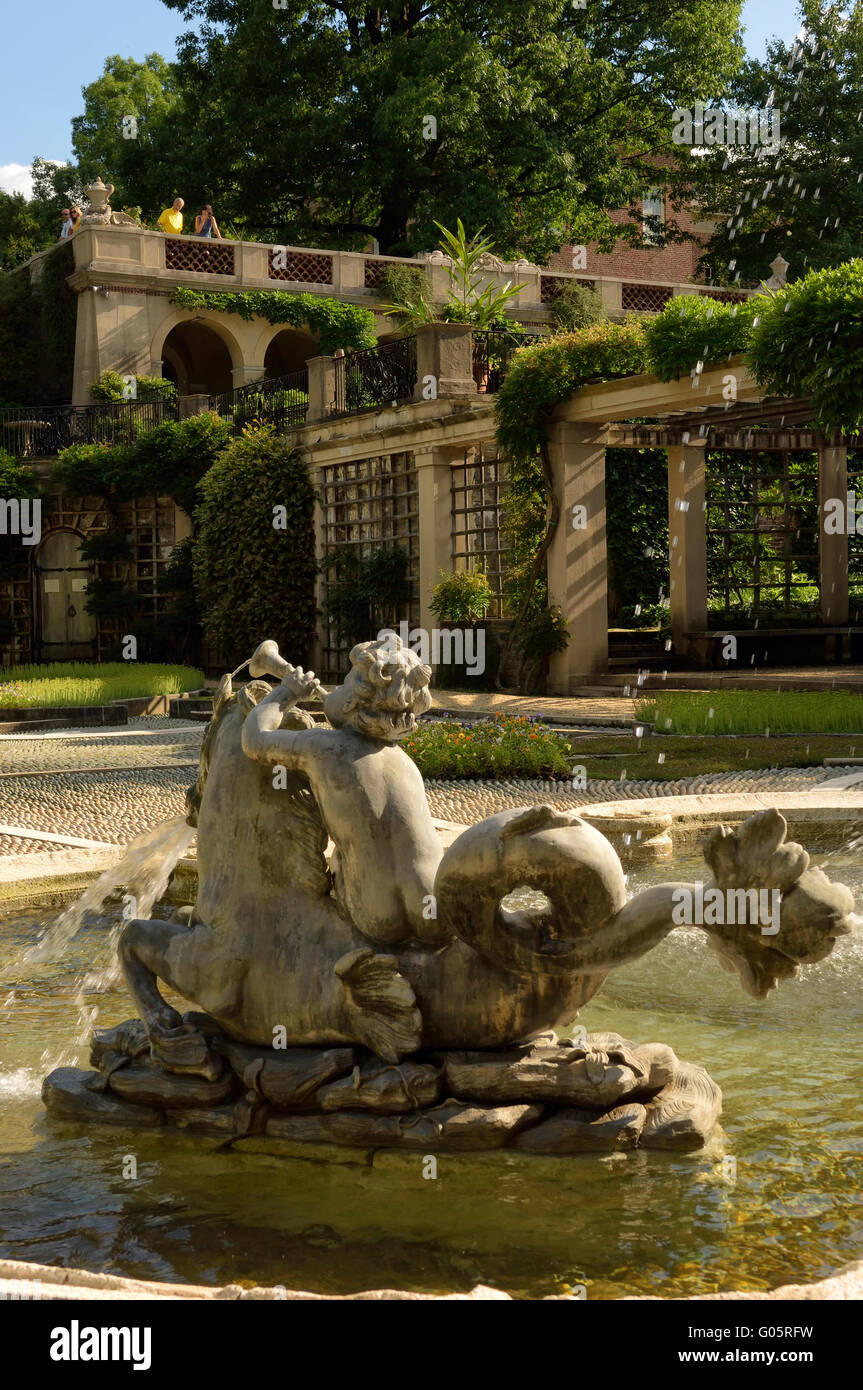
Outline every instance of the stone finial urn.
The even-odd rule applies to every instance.
[[[779,252],[770,264],[770,268],[773,273],[769,279],[764,282],[767,289],[779,289],[784,287],[787,282],[787,271],[789,267],[789,263]]]
[[[88,203],[88,209],[82,218],[85,223],[107,224],[111,222],[112,212],[109,200],[114,191],[114,185],[110,184],[106,185],[101,178],[97,178],[93,183],[84,190]]]

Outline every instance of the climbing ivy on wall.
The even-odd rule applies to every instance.
[[[307,665],[316,632],[315,580],[317,571],[313,517],[315,496],[308,470],[300,455],[269,425],[249,426],[225,449],[201,483],[203,501],[197,512],[198,529],[194,550],[194,574],[207,640],[220,650],[230,667],[244,660],[263,638],[274,638],[288,661]]]
[[[607,448],[606,453],[606,529],[610,620],[623,627],[649,625],[657,620],[656,607],[667,607],[669,591],[668,505],[667,455],[662,448]]]
[[[330,356],[339,347],[347,351],[372,347],[376,345],[375,318],[371,310],[344,303],[332,297],[321,297],[306,293],[294,294],[278,291],[201,291],[186,287],[179,287],[171,294],[171,303],[192,310],[210,310],[238,315],[248,322],[259,316],[274,325],[282,324],[301,329],[306,328],[319,335],[320,353]]]
[[[545,633],[548,652],[565,646],[566,629],[559,615],[548,616],[545,559],[559,521],[559,499],[554,492],[547,448],[547,432],[555,407],[583,385],[646,371],[647,357],[644,327],[639,320],[628,319],[623,322],[599,321],[576,331],[550,338],[515,352],[495,403],[497,441],[509,460],[509,486],[505,527],[511,560],[505,595],[516,618],[500,661],[504,671],[512,646],[531,644],[531,629]]]
[[[65,283],[75,267],[71,245],[65,243],[55,247],[32,267],[22,267],[0,277],[0,404],[47,404],[71,397],[75,346],[77,296]]]
[[[171,497],[192,518],[200,500],[199,485],[230,437],[230,424],[209,412],[180,421],[167,421],[124,445],[74,445],[61,452],[53,466],[53,480],[67,495],[102,498],[108,515],[108,529],[91,533],[81,545],[82,557],[99,565],[97,575],[88,583],[86,609],[105,622],[126,622],[153,658],[198,659],[196,616],[189,546],[177,547],[168,569],[156,579],[156,591],[170,596],[157,621],[149,617],[150,596],[141,592],[123,576],[132,551],[122,505],[140,497]]]

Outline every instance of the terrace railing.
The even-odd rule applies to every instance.
[[[416,336],[408,336],[364,350],[357,351],[335,360],[335,388],[334,415],[356,414],[413,399],[417,379]]]
[[[485,330],[474,330],[472,336],[473,341],[472,356],[472,374],[478,393],[493,394],[498,391],[505,377],[512,356],[517,348],[535,340],[536,335],[520,335],[506,328],[494,328]]]
[[[67,406],[29,406],[0,409],[0,447],[15,458],[24,459],[52,456],[73,444],[102,444],[113,445],[132,442],[142,433],[178,416],[177,399],[145,401],[128,401],[79,407]]]
[[[270,422],[280,431],[304,425],[306,418],[308,403],[308,368],[277,378],[260,380],[210,398],[210,409],[231,422],[235,433],[253,421]]]

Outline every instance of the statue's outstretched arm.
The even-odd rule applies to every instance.
[[[254,760],[268,764],[284,765],[289,771],[306,771],[307,756],[315,750],[315,740],[320,740],[320,731],[306,729],[288,730],[280,728],[286,711],[318,685],[312,672],[305,673],[299,668],[290,672],[283,683],[250,710],[244,722],[242,737],[243,752]]]

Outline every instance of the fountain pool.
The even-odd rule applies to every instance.
[[[363,1165],[334,1150],[331,1161],[271,1157],[253,1150],[254,1139],[231,1143],[169,1131],[130,1131],[47,1121],[39,1097],[41,1077],[55,1065],[86,1065],[88,1029],[130,1017],[129,996],[111,980],[111,918],[90,919],[58,959],[24,959],[45,925],[40,915],[22,912],[0,925],[0,1256],[149,1278],[204,1283],[252,1282],[336,1293],[384,1287],[438,1291],[467,1290],[479,1281],[531,1298],[583,1284],[590,1299],[649,1293],[669,1297],[731,1289],[761,1289],[822,1278],[863,1251],[861,1076],[853,1061],[863,1019],[863,932],[844,937],[827,960],[803,968],[762,1002],[750,1000],[720,967],[701,932],[678,928],[642,962],[614,971],[579,1020],[590,1030],[614,1030],[638,1042],[659,1038],[707,1069],[723,1090],[725,1144],[695,1155],[646,1152],[562,1160],[507,1153],[440,1156],[437,1179],[424,1179],[422,1155],[385,1152]],[[863,863],[859,850],[847,847],[812,857],[863,900]],[[707,877],[699,856],[633,872],[631,888],[678,876]],[[723,1153],[736,1159],[736,1177],[722,1163]],[[132,1156],[138,1176],[125,1177]]]

